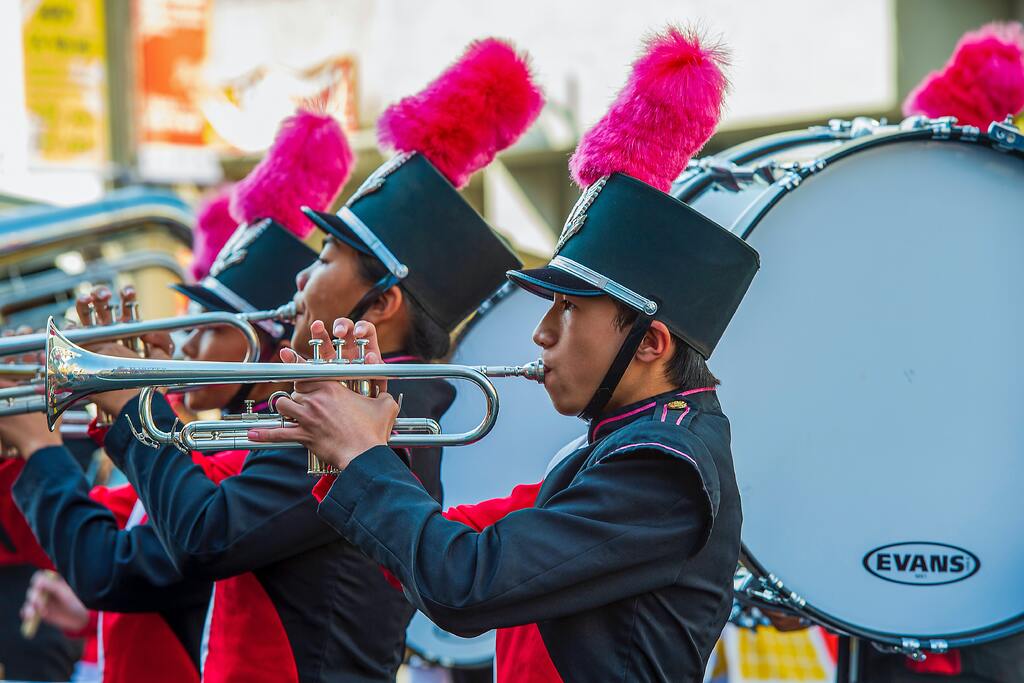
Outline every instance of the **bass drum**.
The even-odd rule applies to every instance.
[[[563,416],[555,412],[542,385],[519,378],[494,379],[499,395],[499,415],[492,432],[477,444],[444,449],[441,478],[446,507],[507,496],[516,484],[539,482],[544,477],[547,464],[563,445],[585,432],[586,427],[578,418]],[[460,335],[451,363],[470,365],[526,363],[539,357],[539,349],[532,341],[533,330],[549,308],[549,302],[507,284],[479,310]],[[475,638],[462,638],[443,631],[417,611],[407,632],[407,647],[425,662],[449,668],[476,668],[490,666],[494,652],[494,632],[489,632]],[[471,387],[464,391],[460,388],[454,402],[440,422],[445,432],[463,431],[478,423],[483,410],[483,395]]]
[[[710,363],[723,380],[720,396],[732,423],[733,451],[744,507],[744,562],[760,580],[751,594],[769,598],[835,630],[907,651],[958,647],[996,639],[1024,630],[1024,583],[1018,579],[1024,562],[1024,508],[1018,504],[1024,473],[1024,427],[1016,405],[1024,382],[1021,256],[1024,252],[1024,156],[1000,147],[999,125],[987,134],[946,120],[911,119],[896,127],[863,120],[757,140],[695,165],[675,186],[672,193],[750,242],[761,254],[761,269]]]

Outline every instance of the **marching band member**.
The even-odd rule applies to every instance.
[[[53,571],[53,564],[16,505],[10,490],[27,463],[21,458],[0,461],[0,486],[4,491],[0,513],[17,538],[16,546],[29,563],[21,571],[30,571],[29,566],[44,568],[33,573],[25,591],[23,585],[14,599],[25,602],[18,611],[12,602],[7,623],[16,628],[19,611],[23,626],[41,620],[40,631],[30,642],[13,635],[3,639],[19,656],[3,656],[7,675],[22,679],[68,679],[71,664],[64,661],[74,649],[55,637],[55,629],[84,638],[84,646],[73,679],[134,680],[149,666],[170,681],[198,680],[198,657],[201,629],[210,588],[208,581],[199,587],[192,605],[188,599],[177,599],[173,612],[132,614],[128,616],[110,615],[105,619],[85,606],[66,581]],[[197,213],[194,238],[193,274],[206,274],[214,256],[204,257],[204,252],[219,250],[237,224],[227,212],[228,194],[223,191],[203,205]],[[87,483],[79,481],[80,471],[65,464],[51,472],[68,478],[63,484],[74,482],[74,490],[81,494],[81,510],[110,510],[116,525],[104,514],[110,532],[127,526],[138,499],[129,485],[115,487],[97,486],[89,490]],[[80,593],[90,595],[89,572],[71,569],[62,562],[66,571],[74,574]],[[90,560],[84,564],[72,563],[94,572],[105,581],[114,577],[102,564]],[[147,538],[149,550],[158,558],[165,556],[157,538],[144,533],[135,538]],[[88,555],[104,553],[103,548],[82,539],[77,547],[88,550]],[[98,637],[104,635],[104,669],[98,660]],[[134,292],[125,291],[124,301],[134,300]],[[106,597],[89,601],[98,607]],[[131,607],[137,610],[144,606],[133,600]],[[146,557],[147,552],[135,552],[134,558]],[[40,458],[30,469],[43,466]],[[182,648],[195,656],[181,656]],[[88,505],[85,491],[96,506]],[[69,522],[61,515],[61,525]],[[41,648],[50,648],[43,655]]]
[[[410,601],[444,629],[466,636],[499,627],[496,665],[498,681],[698,681],[732,606],[732,580],[740,545],[740,502],[731,460],[728,423],[715,392],[716,380],[705,364],[756,272],[759,257],[749,245],[667,194],[672,180],[715,129],[726,82],[719,68],[724,52],[681,30],[671,29],[651,41],[611,110],[582,140],[570,165],[584,193],[569,216],[548,267],[509,271],[512,282],[553,302],[533,334],[547,368],[544,385],[557,411],[589,420],[589,434],[537,485],[516,488],[510,498],[454,509],[447,518],[386,445],[397,409],[389,394],[369,399],[330,382],[297,382],[293,400],[283,399],[277,408],[298,424],[283,430],[252,430],[250,439],[300,441],[343,470],[319,505],[320,518],[398,577]],[[374,350],[380,338],[372,323],[341,319],[333,324],[336,336],[365,339]]]
[[[239,474],[215,485],[171,446],[154,450],[136,442],[127,418],[138,414],[138,400],[114,393],[94,397],[103,410],[121,414],[106,437],[107,451],[135,486],[174,565],[187,577],[216,579],[204,681],[392,681],[404,655],[404,632],[413,611],[374,563],[317,518],[303,448],[253,451]],[[396,105],[382,124],[383,136],[405,152],[380,168],[337,216],[306,211],[328,235],[318,260],[296,278],[298,318],[292,344],[305,349],[311,320],[356,312],[380,325],[382,342],[369,361],[405,362],[436,359],[448,351],[451,330],[500,285],[505,270],[519,262],[455,189],[518,137],[539,113],[541,100],[522,58],[503,42],[485,41],[473,45],[462,59],[423,92]],[[418,382],[408,392],[411,415],[439,418],[454,397],[447,382]],[[156,395],[152,412],[161,429],[171,429],[176,418],[164,399]],[[439,490],[436,472],[425,484]],[[268,172],[263,180],[272,186],[277,180]],[[411,455],[413,473],[420,454]],[[249,244],[246,260],[254,258]]]
[[[146,512],[131,486],[89,489],[81,474],[68,465],[69,454],[62,448],[41,448],[28,442],[18,448],[31,456],[14,488],[15,498],[50,557],[70,583],[71,592],[58,580],[38,574],[29,595],[29,610],[66,625],[82,618],[82,603],[103,611],[98,616],[104,681],[199,681],[204,624],[212,586],[208,578],[185,579],[167,554],[153,527],[146,524]],[[246,312],[276,308],[280,294],[317,255],[295,233],[276,221],[235,219],[226,212],[229,196],[217,197],[200,211],[196,239],[199,244],[222,243],[222,251],[215,261],[198,250],[192,271],[207,273],[199,284],[174,287],[210,310]],[[340,126],[330,117],[303,110],[287,123],[259,169],[272,166],[289,173],[288,181],[307,203],[328,207],[347,179],[353,161]],[[239,360],[249,347],[234,327],[214,326],[195,330],[184,345],[184,354],[192,360]],[[227,385],[203,388],[186,396],[188,407],[194,410],[230,407],[246,398],[259,402],[270,385],[250,391],[249,386]],[[195,452],[190,459],[212,485],[238,472],[247,453],[233,450],[208,456]],[[94,311],[99,324],[111,323],[110,290],[102,288],[76,302],[80,319],[88,321]],[[264,320],[257,328],[264,357],[270,360],[291,336],[291,326]],[[43,429],[38,414],[0,420],[0,432],[39,433],[44,438],[60,437]],[[335,168],[318,168],[314,179],[303,178],[302,169],[332,144],[343,151]],[[171,341],[164,335],[149,335],[144,340],[166,358]],[[229,244],[218,235],[227,220],[237,227]],[[126,354],[130,352],[121,344],[108,344],[104,351]],[[134,291],[122,292],[122,303],[134,301]],[[102,445],[105,429],[94,434]],[[299,226],[305,228],[305,218],[299,213]],[[247,258],[238,257],[243,244]]]

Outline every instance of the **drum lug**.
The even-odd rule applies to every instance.
[[[1013,151],[1024,151],[1024,137],[1015,124],[1012,116],[1007,116],[1003,122],[994,122],[990,124],[987,133],[994,143],[994,148],[1000,151],[1006,152]]]
[[[777,172],[781,168],[773,162],[764,162],[757,164],[742,166],[727,162],[715,162],[713,157],[701,164],[702,171],[709,173],[716,186],[731,192],[738,192],[753,184],[770,185],[777,180]]]
[[[901,645],[895,648],[899,653],[917,662],[923,661],[928,657],[921,649],[921,644],[919,640],[910,638],[901,638]]]
[[[931,124],[933,132],[933,139],[938,140],[950,140],[957,121],[956,117],[949,116],[932,119]]]
[[[768,604],[800,609],[806,607],[806,600],[794,592],[789,590],[779,578],[770,574],[766,577],[759,577],[747,579],[735,587],[736,592],[740,592],[747,596]]]
[[[773,574],[769,574],[768,579],[771,583],[774,589],[780,596],[784,604],[795,608],[802,609],[806,606],[806,600],[796,593],[788,589],[782,581]]]
[[[917,662],[926,660],[929,652],[943,653],[949,650],[947,640],[936,639],[928,640],[924,644],[918,639],[903,637],[900,641],[900,645],[890,646],[880,646],[876,644],[876,648],[882,651],[903,655]]]
[[[830,119],[827,125],[827,129],[838,133],[842,133],[852,139],[874,134],[880,128],[888,124],[884,119],[880,121],[869,117],[859,116],[851,120],[839,119]]]
[[[980,138],[981,130],[977,126],[965,125],[960,128],[960,140],[966,142],[975,142]]]

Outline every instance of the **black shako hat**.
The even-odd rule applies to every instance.
[[[442,329],[450,332],[502,284],[507,270],[521,266],[519,260],[483,219],[423,154],[403,151],[378,168],[353,195],[336,215],[304,208],[304,212],[318,227],[361,252],[372,255],[384,265],[390,276],[383,289],[398,283]]]
[[[195,284],[175,284],[171,287],[211,311],[225,311],[245,313],[273,309],[289,302],[296,287],[295,282],[297,274],[316,260],[317,254],[294,234],[278,222],[268,218],[260,220],[252,225],[240,225],[218,254],[207,276]],[[280,340],[291,336],[292,327],[273,320],[265,320],[254,323],[274,338]]]
[[[509,271],[508,277],[521,288],[551,299],[554,292],[578,296],[609,295],[647,316],[659,320],[707,359],[711,354],[747,290],[759,266],[759,255],[747,243],[675,198],[639,180],[618,172],[593,182],[581,196],[568,217],[550,262],[545,268]]]
[[[634,62],[630,77],[602,119],[583,135],[569,163],[574,181],[584,191],[566,221],[550,262],[545,268],[508,272],[510,280],[536,294],[551,298],[554,292],[580,296],[608,295],[639,312],[593,396],[579,416],[591,420],[601,415],[654,320],[659,320],[705,358],[710,356],[749,286],[760,262],[757,253],[740,239],[666,193],[692,157],[712,135],[719,120],[728,83],[721,68],[728,60],[724,47],[707,43],[698,32],[670,26],[663,32],[647,39],[645,52]]]

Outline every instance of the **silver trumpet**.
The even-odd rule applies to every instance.
[[[64,338],[77,344],[86,344],[127,339],[136,348],[135,342],[143,335],[154,332],[166,332],[218,325],[228,325],[237,329],[245,337],[247,348],[245,362],[259,357],[260,341],[251,323],[267,320],[286,322],[293,320],[295,312],[294,302],[275,309],[245,313],[213,312],[143,321],[126,322],[97,327],[76,328],[62,333]],[[46,368],[42,365],[18,364],[0,365],[0,376],[14,376],[26,377],[32,380],[21,385],[0,389],[0,417],[33,412],[45,412],[47,408],[43,383]],[[45,350],[48,333],[34,333],[20,336],[0,338],[0,356],[28,353]]]
[[[253,428],[288,427],[291,423],[278,413],[258,414],[252,412],[250,403],[245,413],[214,421],[194,422],[170,433],[159,429],[153,421],[150,398],[155,387],[245,383],[290,382],[315,379],[342,381],[367,396],[371,380],[428,379],[467,380],[482,391],[486,403],[484,416],[476,426],[465,432],[444,434],[435,421],[424,418],[399,418],[388,444],[397,447],[438,447],[472,444],[487,435],[496,421],[498,410],[498,395],[489,377],[522,377],[543,383],[543,364],[539,361],[522,366],[470,366],[439,364],[365,364],[362,360],[366,346],[360,342],[360,358],[349,360],[341,358],[344,340],[334,340],[337,359],[330,361],[320,359],[318,339],[313,341],[313,359],[301,364],[263,363],[232,363],[130,359],[100,355],[80,348],[58,330],[50,320],[47,331],[45,394],[48,420],[52,428],[61,413],[75,403],[95,393],[122,389],[149,388],[140,398],[141,436],[158,444],[172,444],[184,450],[265,449],[300,445],[296,443],[257,443],[246,439],[246,431]],[[331,471],[312,455],[309,469],[314,475]]]

